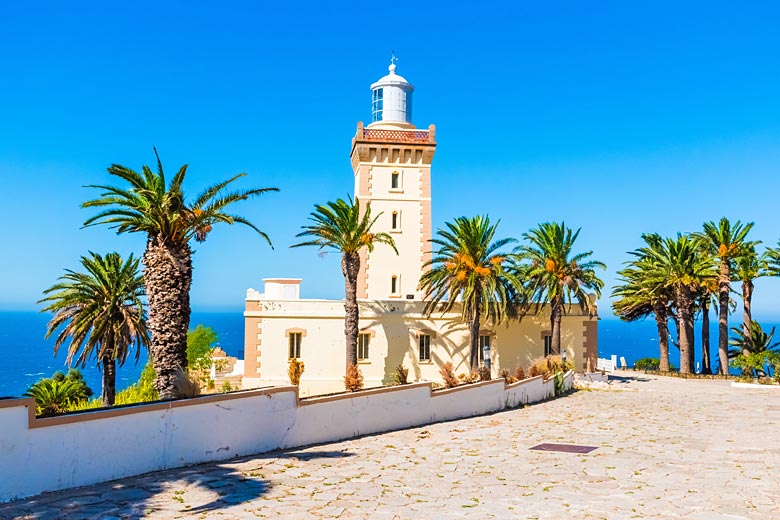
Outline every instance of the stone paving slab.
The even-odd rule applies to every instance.
[[[394,520],[434,518],[610,519],[639,518],[711,520],[780,519],[780,397],[773,392],[731,388],[727,382],[687,380],[621,373],[608,390],[582,390],[554,401],[490,415],[285,452],[274,453],[150,474],[0,505],[0,519],[149,519],[198,518],[208,519],[319,518]],[[543,443],[579,444],[599,447],[589,454],[530,451],[530,447]]]

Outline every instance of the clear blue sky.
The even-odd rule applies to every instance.
[[[282,191],[244,204],[238,209],[270,234],[276,249],[269,249],[246,228],[217,228],[205,244],[197,245],[192,295],[195,309],[241,308],[247,286],[260,289],[262,277],[301,276],[303,297],[341,298],[344,289],[337,257],[289,247],[314,204],[352,193],[353,179],[348,156],[357,121],[370,119],[370,84],[386,73],[391,49],[399,56],[398,71],[416,86],[414,122],[421,127],[436,123],[439,144],[433,168],[433,228],[456,216],[484,213],[501,220],[501,234],[517,237],[541,221],[560,220],[583,229],[578,244],[608,264],[607,285],[643,232],[673,233],[698,229],[703,221],[727,217],[757,222],[754,237],[774,246],[779,238],[780,154],[780,8],[776,2],[598,2],[508,2],[504,5],[444,2],[342,4],[289,2],[266,3],[225,1],[202,7],[192,2],[67,2],[6,2],[0,9],[0,184],[5,212],[0,309],[32,309],[41,292],[88,250],[142,253],[143,236],[117,236],[106,228],[79,229],[90,213],[78,205],[95,194],[82,186],[110,181],[104,169],[114,162],[137,168],[154,161],[152,146],[157,146],[169,171],[189,162],[192,191],[241,171],[249,173],[242,186],[277,186]],[[759,282],[754,307],[758,316],[780,314],[780,280]]]

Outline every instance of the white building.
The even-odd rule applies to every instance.
[[[351,159],[355,178],[355,196],[362,204],[371,203],[372,214],[382,214],[376,224],[377,230],[392,233],[399,255],[389,247],[378,246],[370,253],[362,252],[358,288],[361,333],[358,344],[358,358],[367,388],[391,382],[397,365],[402,364],[409,370],[409,381],[440,381],[439,367],[448,361],[453,363],[458,374],[468,372],[469,334],[466,325],[460,322],[460,312],[423,317],[424,296],[417,288],[424,264],[430,257],[432,231],[431,216],[431,166],[436,148],[435,127],[431,125],[425,130],[417,129],[412,122],[412,95],[415,88],[397,73],[393,62],[388,74],[372,84],[372,123],[365,127],[359,122],[352,143]],[[246,298],[244,388],[288,382],[288,364],[292,356],[304,361],[305,369],[300,386],[302,395],[343,390],[345,350],[343,300],[299,299],[300,278],[266,278],[264,293],[249,288]],[[532,359],[543,356],[549,347],[550,327],[549,315],[543,314],[507,324],[485,324],[479,343],[490,345],[494,376],[504,367],[513,372],[517,364],[527,368]],[[562,322],[562,347],[578,369],[584,369],[589,357],[594,367],[597,355],[597,317],[580,314],[574,309]]]

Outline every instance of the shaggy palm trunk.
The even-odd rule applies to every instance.
[[[116,382],[116,362],[113,356],[102,357],[101,363],[102,365],[102,401],[104,407],[112,406],[115,404]]]
[[[678,339],[680,351],[680,373],[691,373],[691,358],[690,354],[693,347],[693,333],[694,329],[693,312],[693,299],[690,288],[682,284],[676,288],[677,312],[679,324],[679,335]]]
[[[751,308],[752,304],[753,284],[751,281],[743,281],[742,287],[743,297],[743,334],[744,338],[743,353],[745,356],[749,355],[752,350],[752,336],[751,332],[752,326],[752,313]]]
[[[669,335],[668,328],[668,318],[666,305],[662,303],[658,303],[653,306],[654,314],[656,322],[659,339],[659,350],[660,357],[659,370],[663,372],[668,372],[670,369],[669,354],[669,346],[668,339]]]
[[[346,350],[346,369],[357,363],[357,343],[359,331],[359,312],[356,293],[357,285],[357,279],[360,268],[360,260],[358,252],[354,253],[343,253],[341,265],[345,281],[345,328]]]
[[[470,362],[470,367],[472,371],[479,369],[480,362],[479,343],[480,322],[481,312],[481,298],[477,295],[472,309],[469,316],[470,342],[470,354],[469,358]]]
[[[728,338],[729,334],[728,325],[729,301],[730,283],[730,267],[728,259],[722,259],[719,268],[719,325],[718,352],[720,364],[720,370],[722,374],[728,374]]]
[[[551,302],[551,349],[553,355],[561,355],[561,332],[562,310],[563,303],[557,298]]]
[[[171,244],[162,242],[155,237],[150,237],[143,257],[145,286],[149,304],[149,317],[147,325],[151,336],[150,355],[156,374],[154,385],[162,399],[170,399],[175,397],[175,386],[178,368],[187,369],[187,336],[190,318],[190,289],[192,278],[191,250],[188,244]]]
[[[702,348],[702,374],[711,374],[710,351],[710,328],[709,305],[710,296],[708,295],[702,299]]]

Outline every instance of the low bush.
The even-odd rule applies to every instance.
[[[304,362],[294,358],[289,361],[288,374],[291,384],[299,387],[300,380],[305,368]]]
[[[506,384],[509,384],[514,383],[518,381],[518,379],[510,374],[508,369],[502,369],[500,373],[500,377],[504,379]]]
[[[393,384],[398,385],[403,385],[408,384],[408,369],[403,366],[403,363],[396,366],[393,377]]]
[[[477,371],[479,378],[480,381],[490,381],[492,378],[491,370],[486,367],[483,364]]]
[[[463,373],[458,375],[458,380],[462,383],[467,384],[471,384],[476,382],[480,380],[479,370],[473,370],[469,374]]]
[[[660,364],[660,359],[658,358],[645,357],[637,360],[634,364],[635,370],[659,370]]]
[[[453,388],[459,385],[458,377],[455,377],[453,364],[450,362],[446,362],[440,369],[440,373],[442,376],[445,388]]]
[[[528,377],[525,372],[525,371],[522,366],[517,366],[514,373],[514,378],[518,381],[524,380]]]
[[[176,372],[176,378],[174,384],[174,394],[176,398],[183,399],[197,397],[201,395],[201,387],[200,382],[197,377],[193,376],[184,369],[178,368]]]
[[[566,372],[575,369],[573,365],[568,359],[564,365],[561,356],[556,355],[552,355],[542,358],[538,358],[534,360],[529,368],[529,376],[534,377],[540,375],[547,379],[559,372]]]
[[[353,392],[358,391],[363,389],[364,385],[363,376],[358,366],[356,365],[350,365],[344,378],[345,390]]]
[[[229,381],[224,381],[220,391],[224,393],[231,392],[236,389],[234,389]]]

